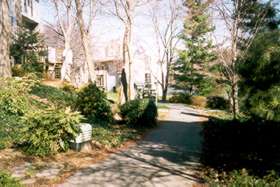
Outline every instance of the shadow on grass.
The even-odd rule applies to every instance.
[[[204,166],[208,166],[219,171],[231,171],[245,168],[249,170],[252,175],[263,176],[270,170],[274,170],[279,172],[280,166],[280,140],[279,142],[280,126],[278,123],[259,120],[238,121],[217,119],[213,118],[204,126],[202,133],[203,139],[201,161]]]

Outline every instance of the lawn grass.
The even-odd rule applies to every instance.
[[[71,92],[67,92],[59,88],[51,86],[40,84],[36,85],[32,88],[31,94],[40,98],[41,99],[40,101],[46,104],[55,105],[55,106],[64,107],[72,106],[75,101],[76,97],[77,97],[75,93]]]
[[[168,105],[164,103],[158,103],[157,106],[158,109],[169,109]]]
[[[118,93],[114,92],[108,92],[106,93],[107,95],[108,100],[115,102],[113,103],[118,103]]]

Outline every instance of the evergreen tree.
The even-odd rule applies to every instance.
[[[208,75],[208,62],[212,61],[215,57],[214,53],[211,51],[212,45],[209,35],[214,29],[211,25],[209,21],[209,16],[207,12],[209,5],[210,1],[192,0],[186,0],[186,6],[188,10],[188,14],[185,20],[184,29],[182,36],[181,36],[184,41],[185,45],[185,49],[180,52],[179,59],[174,64],[174,68],[176,85],[173,86],[177,89],[183,90],[187,93],[193,95],[204,95],[208,94],[211,90],[212,86],[212,79]]]
[[[276,8],[277,4],[272,1],[268,1],[252,0],[244,0],[246,1],[242,4],[241,8],[242,26],[243,32],[246,32],[250,34],[253,34],[254,30],[255,27],[258,26],[258,32],[260,32],[277,29],[280,22],[278,17],[277,19],[277,15],[278,11]]]
[[[269,120],[273,120],[280,121],[280,77],[280,39],[279,41],[280,36],[279,25],[280,23],[278,15],[279,11],[271,1],[265,2],[255,0],[251,1],[247,0],[247,1],[242,8],[242,17],[241,28],[247,33],[247,37],[242,38],[240,44],[241,44],[240,49],[246,52],[244,56],[238,57],[240,62],[238,68],[241,80],[239,84],[243,108],[244,112]],[[251,35],[253,35],[251,47],[250,45],[247,51],[243,48],[245,43],[248,42]],[[258,29],[256,34],[256,29]]]
[[[12,44],[10,48],[10,55],[14,58],[15,64],[19,64],[25,73],[26,72],[31,72],[35,73],[40,74],[43,72],[43,68],[42,64],[38,63],[40,62],[40,56],[44,56],[43,43],[43,41],[40,35],[37,31],[31,30],[28,29],[22,26],[17,32],[15,36]]]
[[[276,7],[277,7],[277,3],[272,3],[275,1],[268,1],[268,2],[257,0],[245,0],[245,1],[240,8],[241,23],[240,28],[241,28],[243,33],[248,33],[243,35],[243,38],[240,38],[239,46],[241,50],[244,50],[244,46],[246,49],[246,44],[250,38],[255,36],[260,33],[274,30],[278,29],[279,23],[280,25],[280,20],[278,16],[277,15],[279,11]],[[234,0],[232,1],[236,1],[238,0]]]
[[[241,79],[240,84],[241,92],[243,96],[243,102],[247,113],[256,116],[263,118],[267,120],[271,120],[280,121],[280,31],[271,31],[269,32],[264,32],[258,35],[253,42],[246,55],[242,60],[242,63],[239,64],[239,72]]]

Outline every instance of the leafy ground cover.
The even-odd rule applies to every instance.
[[[2,171],[0,171],[0,186],[11,187],[20,187],[23,185],[20,185],[19,181],[11,176],[9,173]]]
[[[76,94],[72,92],[68,92],[56,87],[46,85],[42,84],[38,84],[33,87],[32,88],[31,93],[35,99],[37,99],[45,104],[59,106],[57,107],[62,107],[73,106],[73,103],[75,103],[77,96]]]

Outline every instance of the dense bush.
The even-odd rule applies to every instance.
[[[215,96],[209,96],[211,97],[207,97],[207,107],[213,109],[228,110],[229,108],[229,101],[224,98],[225,97]]]
[[[21,77],[25,75],[27,73],[25,71],[20,64],[17,64],[13,66],[12,69],[12,75],[16,77]]]
[[[20,80],[14,79],[1,79],[0,82],[0,111],[6,113],[4,114],[13,115],[21,115],[30,108],[29,92],[32,86],[34,85],[34,81],[27,79],[18,79]]]
[[[267,120],[274,120],[280,122],[280,77],[280,31],[274,31],[272,32],[265,32],[261,34],[257,35],[248,51],[248,52],[244,58],[242,63],[239,63],[239,73],[241,78],[240,85],[241,85],[240,90],[243,97],[245,108],[244,112],[248,113],[254,116],[260,117]]]
[[[274,170],[279,171],[280,151],[280,141],[279,143],[280,125],[276,122],[268,121],[264,121],[256,119],[243,120],[235,121],[215,119],[210,119],[208,123],[204,125],[202,133],[203,137],[203,151],[201,160],[204,165],[214,168],[220,171],[230,171],[234,169],[240,169],[244,168],[252,170],[256,174],[264,174],[268,170]]]
[[[66,82],[64,82],[62,88],[63,91],[71,93],[75,93],[76,92],[76,88],[70,83]]]
[[[14,79],[0,79],[0,149],[3,149],[12,145],[14,139],[17,135],[17,128],[21,117],[29,110],[35,109],[32,105],[31,99],[29,96],[29,92],[31,88],[35,83],[33,80],[22,78],[24,79]]]
[[[96,123],[107,123],[111,122],[112,118],[112,114],[109,102],[106,97],[106,94],[102,91],[94,84],[89,84],[89,85],[83,88],[78,92],[77,105],[77,109],[86,117],[90,120]]]
[[[191,104],[190,102],[191,105],[199,107],[204,108],[207,106],[207,98],[203,96],[192,96],[190,100],[191,100]]]
[[[178,93],[173,95],[172,96],[169,100],[169,102],[174,103],[179,103],[190,104],[190,97],[192,97],[188,94],[182,93]]]
[[[76,134],[76,125],[78,124],[81,116],[78,114],[63,110],[68,106],[72,105],[75,100],[75,93],[70,92],[65,92],[60,89],[42,85],[39,84],[33,79],[23,77],[23,78],[0,79],[0,149],[12,146],[13,144],[22,145],[18,148],[24,148],[24,150],[30,154],[39,155],[46,155],[54,153],[58,151],[67,150],[68,146],[68,141]],[[49,108],[53,106],[57,106],[64,109]]]
[[[124,120],[126,121],[127,125],[134,127],[150,127],[154,125],[156,125],[156,121],[158,113],[157,112],[157,107],[154,102],[154,101],[146,99],[142,100],[136,99],[138,100],[133,100],[125,103],[125,104],[120,107],[120,113]]]
[[[19,187],[23,186],[19,183],[19,181],[14,178],[9,174],[6,172],[0,171],[0,186],[7,187]]]
[[[54,154],[61,151],[66,151],[69,147],[69,141],[75,137],[80,130],[78,125],[81,119],[81,114],[71,112],[68,108],[65,112],[65,110],[57,109],[54,108],[46,110],[30,111],[22,117],[20,130],[19,135],[17,142],[23,149],[26,153],[33,155],[43,156],[47,155]]]

